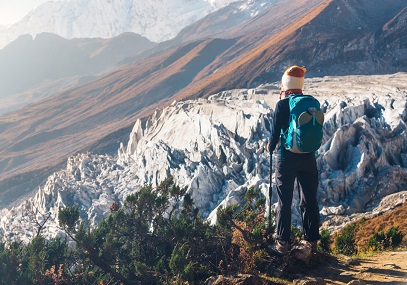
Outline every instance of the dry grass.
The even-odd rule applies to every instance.
[[[369,240],[375,232],[386,231],[393,227],[399,227],[399,231],[403,233],[405,237],[402,242],[401,246],[407,246],[407,202],[397,207],[393,210],[380,215],[372,219],[367,220],[361,223],[360,227],[356,233],[356,239],[358,248],[362,250],[367,246]]]
[[[251,249],[250,251],[251,246],[250,245],[244,238],[241,232],[236,229],[233,229],[232,242],[234,244],[239,248],[238,259],[237,259],[239,264],[235,264],[238,268],[244,272],[244,273],[251,272],[255,266],[255,264],[253,260],[253,253]],[[236,224],[241,228],[246,229],[247,227],[246,223],[238,221],[236,221]]]

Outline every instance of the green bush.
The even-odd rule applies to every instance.
[[[304,235],[302,229],[291,224],[291,237],[290,235],[291,243],[293,243],[299,241],[303,239],[304,239]]]
[[[175,246],[171,255],[170,261],[169,262],[169,266],[173,275],[179,280],[184,281],[193,281],[193,263],[188,260],[187,255],[184,250],[184,246]]]
[[[400,245],[404,236],[404,234],[399,231],[399,226],[390,228],[386,234],[387,239],[389,240],[390,246],[392,246],[394,248]]]
[[[374,233],[374,235],[369,239],[368,244],[368,250],[372,251],[376,251],[388,249],[390,247],[394,248],[401,244],[402,240],[404,236],[399,230],[399,227],[392,227],[385,233],[383,230],[379,232]]]
[[[374,251],[383,250],[384,248],[385,236],[384,231],[379,231],[381,232],[377,232],[369,239],[368,244],[368,250],[370,251]]]
[[[330,246],[332,241],[331,238],[331,234],[329,230],[327,229],[322,229],[320,234],[321,236],[321,238],[319,244],[320,249],[328,253],[332,252]]]
[[[357,252],[356,247],[355,233],[356,233],[358,226],[358,225],[354,223],[345,227],[341,235],[336,238],[335,243],[334,250],[335,248],[335,253],[338,253],[350,256],[356,253]]]
[[[67,234],[67,238],[56,238],[49,240],[39,234],[28,244],[17,242],[7,245],[0,239],[0,284],[41,284],[45,285],[67,284],[200,284],[210,276],[257,270],[267,262],[268,255],[264,249],[268,243],[265,227],[264,210],[265,200],[259,189],[251,188],[246,192],[245,203],[242,207],[230,207],[218,210],[218,224],[211,225],[199,215],[199,211],[194,206],[192,197],[186,192],[186,188],[179,188],[170,177],[154,189],[151,185],[144,186],[137,192],[128,196],[122,204],[116,203],[110,207],[111,213],[96,226],[91,228],[86,222],[81,221],[79,208],[75,206],[62,207],[58,214],[58,222]],[[232,240],[238,234],[242,237],[239,244]],[[242,256],[248,259],[242,261]]]
[[[197,282],[221,271],[218,267],[221,260],[225,264],[234,264],[228,254],[231,243],[230,228],[219,225],[213,227],[203,219],[193,204],[191,196],[186,193],[186,188],[180,188],[169,178],[155,188],[150,185],[144,186],[137,192],[128,196],[121,207],[114,207],[114,211],[93,229],[78,221],[76,210],[71,208],[61,209],[60,214],[60,223],[67,233],[76,243],[80,251],[85,252],[81,258],[90,259],[87,263],[94,267],[93,274],[112,280],[126,284],[133,282],[145,284],[166,284],[172,280],[176,282]],[[91,271],[86,269],[78,269],[82,273]],[[202,269],[203,267],[206,271],[206,276]]]

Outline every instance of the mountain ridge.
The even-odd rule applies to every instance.
[[[407,58],[407,54],[403,50],[405,45],[401,38],[398,47],[401,51],[400,56],[397,60],[388,53],[380,52],[384,39],[376,34],[387,25],[389,18],[396,22],[399,17],[401,23],[405,10],[405,3],[400,2],[394,6],[378,10],[372,9],[367,2],[352,4],[357,7],[361,4],[367,6],[375,16],[380,14],[380,24],[369,19],[365,25],[365,32],[361,37],[366,39],[357,46],[353,47],[338,43],[341,46],[335,46],[335,36],[346,31],[350,32],[337,37],[355,37],[359,33],[352,34],[355,23],[359,25],[364,23],[362,19],[357,13],[346,1],[335,0],[333,1],[314,1],[313,6],[309,8],[305,17],[299,18],[300,22],[296,22],[297,28],[289,24],[288,29],[284,30],[284,25],[280,25],[279,30],[260,45],[247,52],[246,56],[240,56],[241,63],[233,61],[221,75],[215,74],[211,76],[215,79],[203,81],[197,86],[191,86],[191,90],[184,90],[180,92],[180,97],[187,96],[191,94],[208,94],[217,92],[224,88],[255,86],[264,82],[278,81],[287,65],[294,64],[306,65],[309,69],[308,76],[360,74],[383,74],[397,72],[400,68],[400,62],[404,62]],[[342,19],[340,15],[348,12],[355,15],[355,22]],[[336,22],[326,29],[324,20],[329,19],[334,15],[332,22],[337,18],[340,23]],[[308,44],[301,39],[309,39],[313,34],[321,34],[312,42]],[[255,38],[256,32],[240,40],[246,43]],[[397,25],[396,30],[402,34],[403,25]],[[373,40],[377,42],[373,48],[367,44]],[[367,13],[363,7],[358,13],[362,14]],[[275,12],[272,6],[265,11]],[[346,28],[341,27],[341,22],[346,23]],[[365,59],[367,61],[360,64],[357,62]],[[287,57],[292,63],[286,64]],[[249,60],[255,57],[257,53],[258,59]],[[395,45],[388,40],[387,44]],[[297,14],[304,13],[300,9]],[[263,25],[263,29],[267,29],[267,25]],[[262,13],[263,18],[268,13]],[[258,65],[252,64],[252,62],[260,63]],[[339,52],[344,49],[343,55]],[[331,34],[336,29],[337,33]],[[349,68],[351,64],[355,68]],[[381,5],[377,3],[377,8]],[[335,14],[336,10],[341,10]],[[398,14],[394,13],[401,10]],[[304,33],[309,30],[308,34]],[[314,19],[313,23],[309,23]]]
[[[33,38],[29,35],[25,35],[20,37],[15,41],[0,51],[0,76],[4,81],[0,93],[1,100],[10,100],[18,94],[37,87],[47,82],[56,82],[59,80],[66,80],[70,78],[87,77],[95,76],[113,67],[129,56],[154,47],[156,44],[149,41],[145,38],[133,33],[127,33],[111,39],[83,39],[67,40],[54,34],[46,33],[42,33]],[[5,103],[0,109],[3,113],[13,111]],[[18,106],[31,102],[21,96],[22,100]],[[39,99],[46,96],[39,94],[42,91],[37,91]]]
[[[92,0],[88,1],[74,1],[67,0],[63,1],[48,1],[39,5],[18,22],[0,31],[0,49],[24,33],[34,35],[44,32],[54,33],[68,39],[77,38],[111,38],[125,32],[131,32],[139,34],[154,42],[158,42],[170,39],[176,35],[180,29],[214,11],[227,5],[234,1],[226,0],[172,0],[168,1],[156,0],[145,2],[137,0],[125,0],[117,2]]]
[[[323,1],[323,4],[318,6],[308,14],[306,18],[300,18],[298,21],[286,28],[281,28],[281,31],[270,37],[266,42],[261,45],[256,47],[245,55],[240,57],[237,61],[233,61],[225,72],[222,73],[219,79],[218,74],[214,74],[215,79],[209,80],[211,85],[223,86],[227,89],[232,86],[239,87],[250,86],[252,81],[257,77],[256,74],[263,72],[271,66],[270,61],[273,57],[271,54],[279,54],[282,47],[289,39],[292,34],[298,29],[310,21],[309,20],[318,15],[331,1]],[[218,86],[216,89],[207,87],[209,86],[203,81],[202,85],[198,85],[195,90],[190,91],[186,90],[186,94],[209,94],[220,91]],[[257,66],[251,66],[253,61],[260,63],[261,67]],[[252,78],[245,78],[243,74],[247,73]],[[270,77],[271,81],[277,80],[276,76]],[[182,93],[182,90],[180,97],[189,96]]]

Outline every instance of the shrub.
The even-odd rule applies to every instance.
[[[322,229],[320,234],[321,236],[321,238],[319,244],[320,249],[328,253],[332,252],[330,246],[332,241],[331,238],[331,234],[329,230],[327,229]]]
[[[177,277],[177,279],[178,279],[182,281],[192,281],[193,279],[193,264],[189,261],[188,260],[187,255],[184,250],[184,246],[180,246],[176,245],[173,250],[169,263],[169,266],[173,275]]]
[[[262,267],[265,262],[267,254],[265,250],[271,238],[270,233],[274,231],[272,226],[267,228],[266,226],[265,211],[264,205],[266,201],[259,188],[250,187],[247,191],[244,198],[245,204],[239,207],[235,205],[224,208],[218,208],[217,217],[217,223],[224,229],[232,229],[232,245],[228,254],[231,258],[233,265],[229,265],[229,269],[245,273],[249,273]],[[273,212],[270,218],[271,225],[274,225],[273,216]]]
[[[291,233],[290,240],[291,238],[291,243],[294,243],[299,241],[303,239],[304,239],[304,235],[302,229],[291,224]]]
[[[390,246],[392,246],[394,248],[400,245],[404,236],[404,234],[399,231],[399,227],[397,226],[398,227],[393,227],[389,229],[386,235],[387,239],[389,240]]]
[[[374,235],[369,239],[368,244],[368,250],[373,251],[384,250],[390,247],[394,248],[398,246],[401,242],[404,236],[399,230],[399,227],[392,227],[385,233],[383,230],[379,232],[374,233]]]
[[[384,245],[385,237],[384,231],[379,231],[381,232],[377,232],[369,239],[368,244],[368,251],[375,251],[382,250],[384,249]]]
[[[339,253],[351,256],[357,252],[356,248],[356,244],[355,235],[358,225],[354,223],[345,227],[341,235],[336,238],[335,243],[335,253]]]
[[[269,256],[265,250],[269,240],[265,227],[265,200],[259,189],[251,188],[246,193],[245,204],[240,207],[229,207],[218,210],[218,224],[211,225],[199,215],[199,211],[194,206],[192,197],[186,192],[186,188],[179,188],[170,177],[155,188],[147,184],[137,192],[128,196],[121,206],[117,203],[110,207],[111,213],[97,225],[91,228],[87,223],[81,220],[78,205],[59,209],[58,220],[68,237],[48,240],[39,234],[27,245],[17,242],[7,245],[0,239],[0,284],[79,284],[199,284],[210,276],[221,274],[225,275],[237,272],[250,272],[262,270],[270,263]],[[75,247],[70,246],[68,238],[76,243]]]

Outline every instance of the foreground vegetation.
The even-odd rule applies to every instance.
[[[382,230],[378,232],[374,232],[372,236],[368,240],[367,244],[363,246],[358,245],[357,236],[358,231],[360,231],[366,221],[365,219],[361,219],[360,221],[350,224],[344,228],[344,230],[335,237],[333,253],[339,253],[344,254],[350,256],[354,256],[363,255],[367,253],[371,253],[390,249],[394,249],[399,246],[402,242],[404,235],[400,230],[399,226],[392,226],[387,229],[389,230]]]
[[[244,240],[251,246],[250,250],[256,251],[265,247],[267,235],[264,230],[263,207],[265,199],[261,197],[259,190],[249,189],[246,195],[246,204],[242,209],[230,208],[218,211],[218,225],[211,226],[200,216],[185,188],[180,188],[169,178],[163,182],[155,189],[148,184],[138,192],[127,197],[122,206],[115,202],[110,208],[111,214],[96,227],[91,228],[79,219],[79,209],[75,206],[60,209],[58,219],[67,236],[46,240],[40,233],[28,244],[17,242],[0,244],[0,284],[184,284],[191,282],[197,284],[212,275],[225,274],[233,272],[249,272],[256,264],[256,256],[243,262],[240,258],[239,247],[233,243],[235,231],[239,232]]]
[[[169,178],[163,182],[155,189],[148,185],[135,194],[128,196],[122,206],[115,202],[110,208],[111,214],[95,228],[89,228],[86,223],[79,220],[79,207],[72,206],[60,210],[58,219],[67,236],[46,240],[40,233],[28,244],[14,242],[10,244],[0,242],[0,284],[203,284],[206,279],[211,276],[241,273],[266,273],[276,261],[265,250],[271,240],[272,226],[265,230],[264,208],[265,200],[258,189],[250,188],[245,195],[245,204],[242,208],[232,207],[218,210],[218,223],[211,227],[199,214],[185,188],[180,188]],[[339,236],[333,240],[328,230],[323,230],[320,249],[337,253],[356,254],[355,233],[358,225],[351,225]],[[376,250],[390,246],[394,246],[402,240],[403,235],[397,227],[391,230],[375,234],[369,244],[371,250]],[[293,229],[293,241],[301,239],[301,232]]]

